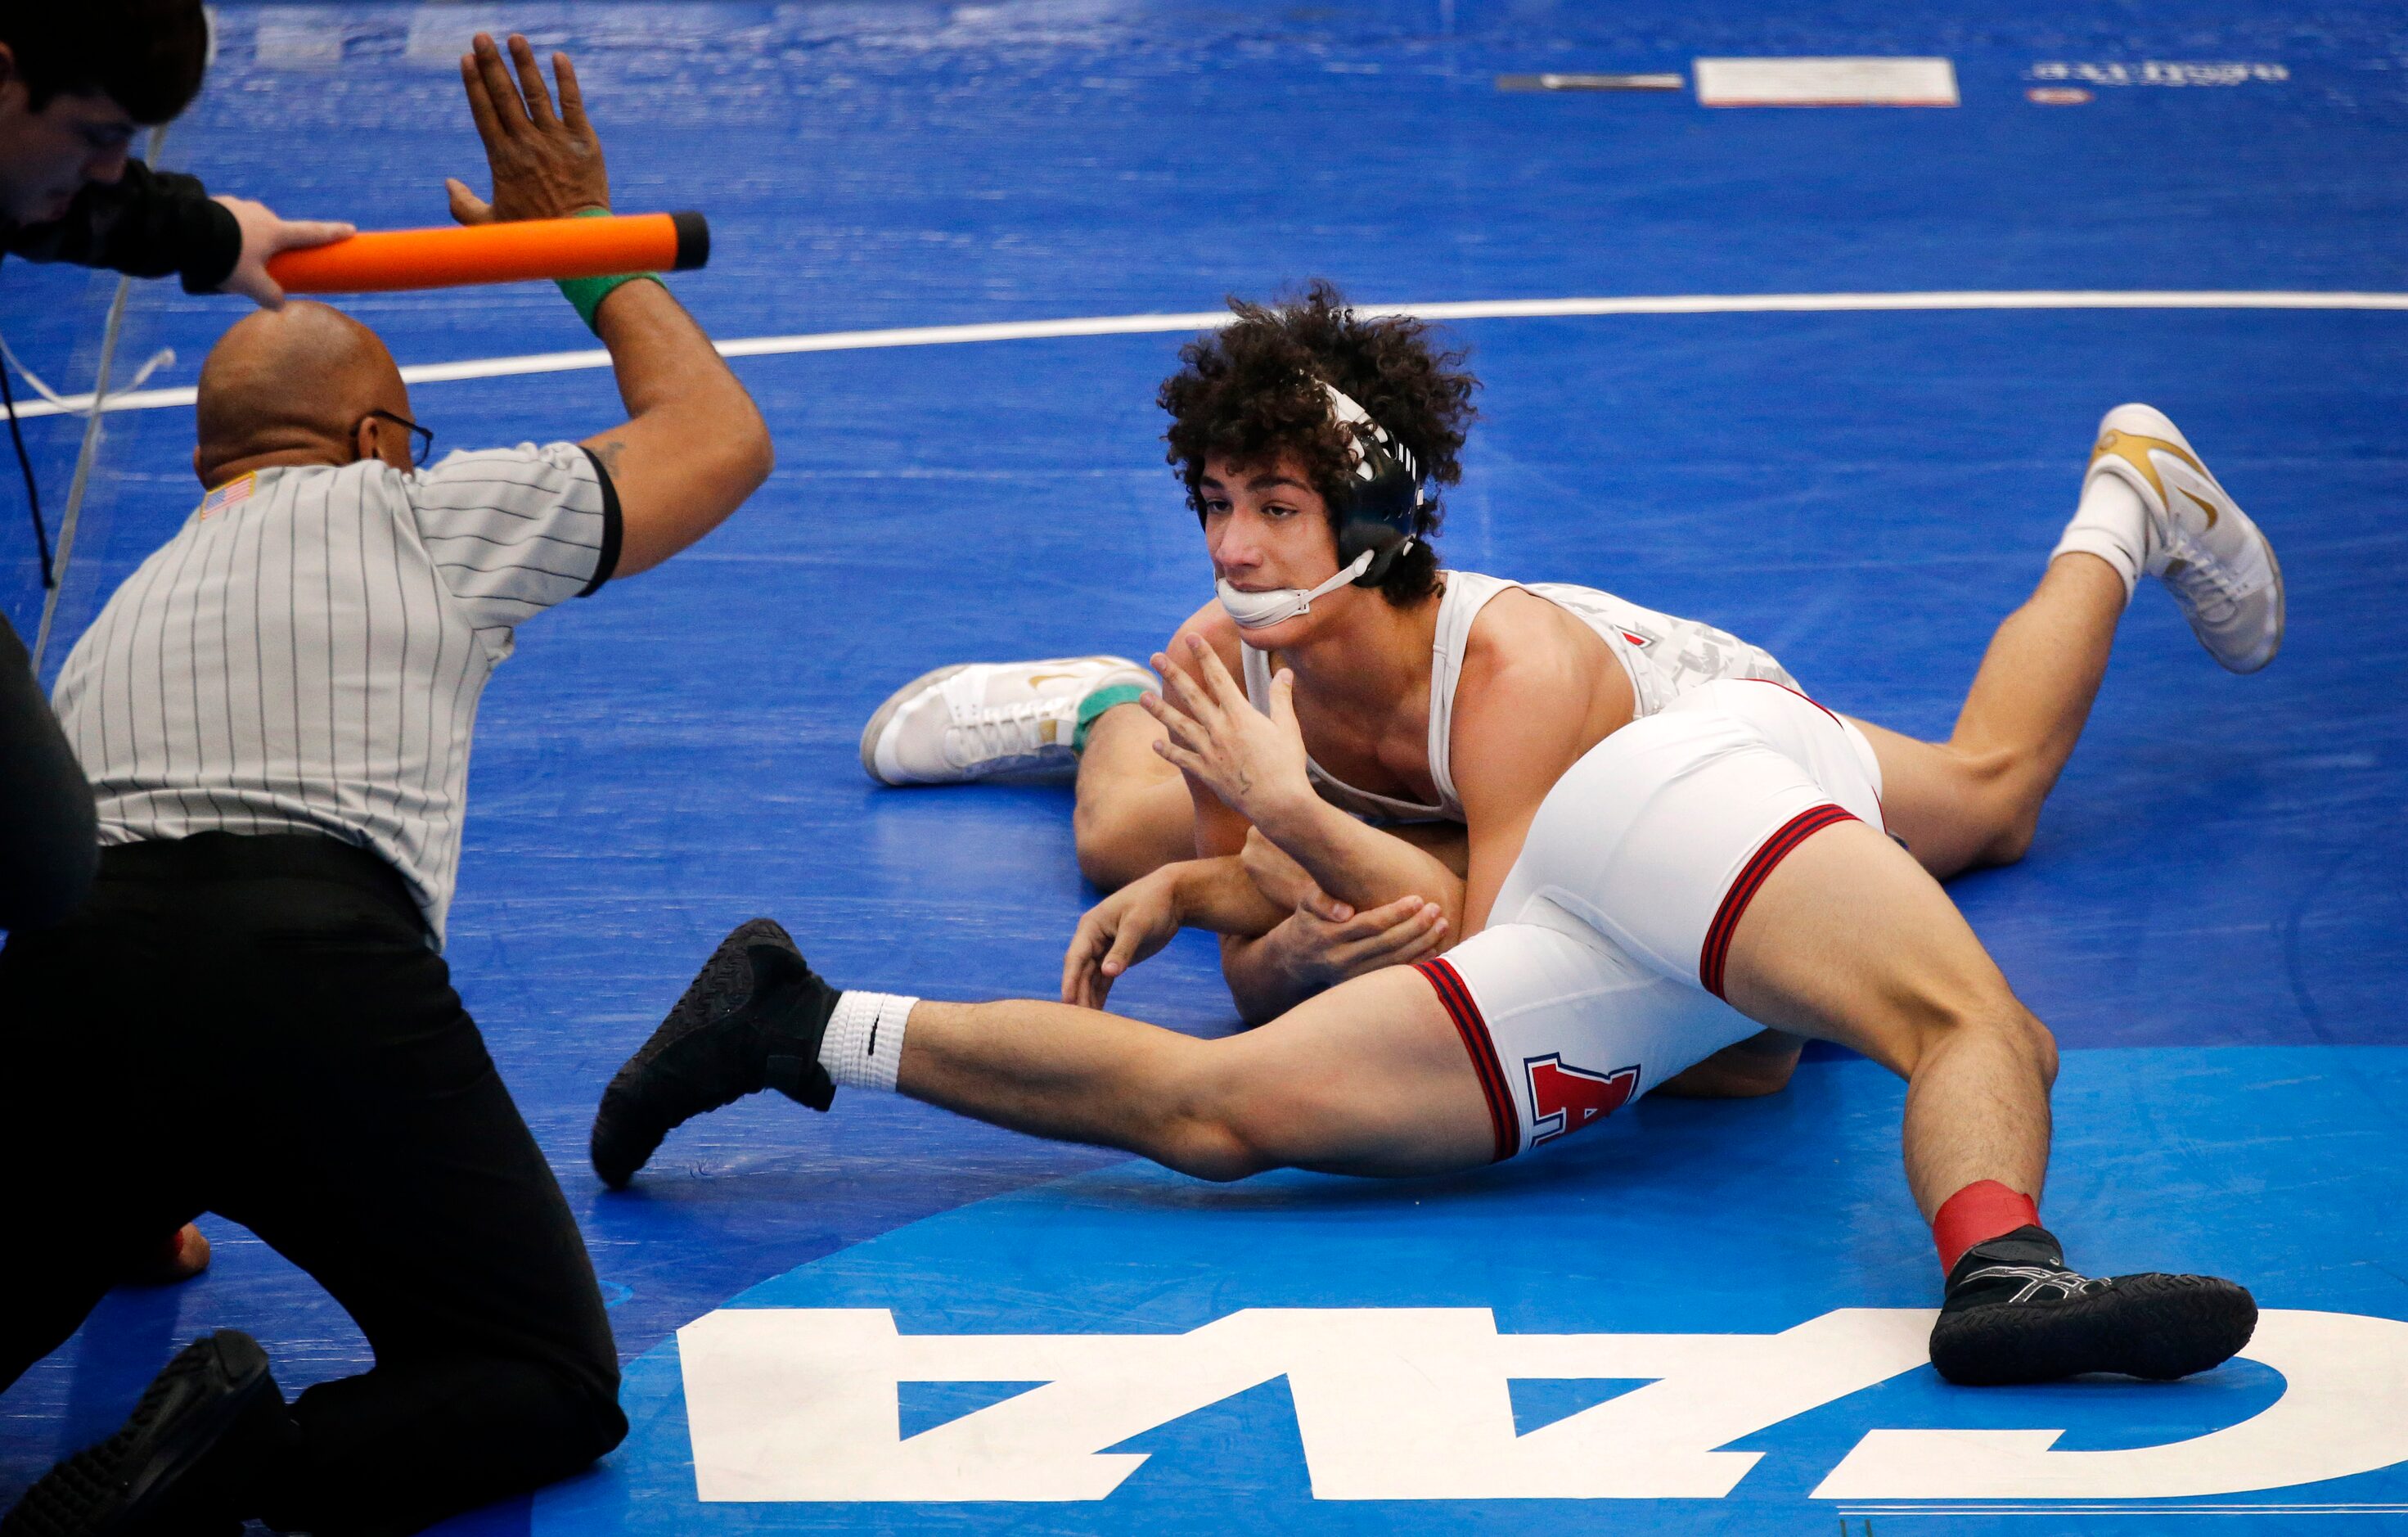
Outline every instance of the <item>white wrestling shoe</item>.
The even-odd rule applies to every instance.
[[[871,779],[891,785],[963,783],[1008,771],[1070,765],[1080,706],[1097,690],[1123,685],[1152,691],[1159,686],[1155,677],[1125,657],[1098,655],[1013,663],[955,665],[925,673],[891,696],[871,717],[861,739],[861,763]]]
[[[2126,403],[2104,415],[2086,479],[2110,473],[2132,487],[2146,508],[2145,573],[2158,578],[2177,601],[2200,643],[2227,670],[2245,674],[2263,668],[2280,650],[2286,621],[2283,576],[2269,540],[2210,473],[2169,418],[2150,406]]]

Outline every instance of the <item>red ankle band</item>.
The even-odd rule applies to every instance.
[[[1959,1258],[1971,1247],[2025,1226],[2040,1226],[2037,1206],[2031,1199],[1995,1181],[1984,1180],[1965,1186],[1947,1199],[1938,1209],[1930,1224],[1943,1271],[1952,1271]]]

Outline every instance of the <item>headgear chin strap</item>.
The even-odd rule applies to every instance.
[[[1220,604],[1240,629],[1256,629],[1277,625],[1308,612],[1312,601],[1360,579],[1373,563],[1376,552],[1367,549],[1354,561],[1311,590],[1292,588],[1249,593],[1231,586],[1225,578],[1215,582]]]
[[[1333,510],[1338,515],[1339,572],[1317,586],[1250,594],[1234,588],[1224,579],[1215,584],[1222,607],[1242,629],[1274,625],[1308,612],[1312,601],[1348,584],[1376,586],[1397,557],[1412,548],[1414,517],[1424,504],[1419,468],[1411,452],[1377,424],[1357,402],[1325,381],[1314,380],[1327,398],[1335,422],[1349,429],[1351,472],[1345,497]]]

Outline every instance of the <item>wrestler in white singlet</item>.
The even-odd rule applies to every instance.
[[[1429,769],[1440,801],[1429,806],[1364,791],[1339,780],[1308,758],[1308,773],[1321,797],[1351,814],[1373,822],[1465,821],[1451,774],[1451,708],[1474,620],[1492,597],[1518,586],[1579,616],[1600,637],[1629,677],[1634,697],[1634,720],[1647,718],[1699,685],[1725,678],[1765,680],[1797,692],[1799,685],[1769,653],[1714,626],[1655,611],[1601,590],[1568,583],[1523,583],[1474,572],[1447,570],[1435,631],[1427,747]],[[1256,708],[1268,711],[1271,669],[1268,654],[1249,645],[1241,648],[1246,689]]]
[[[1716,628],[1652,611],[1595,589],[1549,582],[1525,588],[1579,615],[1598,632],[1631,677],[1635,718],[1582,756],[1548,793],[1483,928],[1441,958],[1419,963],[1464,1040],[1487,1101],[1499,1160],[1584,1128],[1759,1027],[1722,999],[1722,968],[1740,916],[1774,865],[1817,830],[1850,818],[1882,826],[1879,763],[1860,730],[1806,697],[1770,654]],[[1478,573],[1449,571],[1435,638],[1428,750],[1439,805],[1421,805],[1350,787],[1307,761],[1315,789],[1333,805],[1369,821],[1464,821],[1448,764],[1453,697],[1472,621],[1490,596],[1519,584]],[[1243,653],[1249,697],[1267,709],[1270,661],[1250,646]]]

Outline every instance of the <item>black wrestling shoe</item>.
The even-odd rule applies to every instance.
[[[811,970],[784,929],[772,920],[758,917],[737,927],[721,943],[653,1035],[612,1078],[598,1107],[590,1140],[590,1156],[597,1174],[612,1188],[624,1187],[671,1129],[690,1118],[770,1086],[817,1111],[829,1108],[836,1085],[817,1061],[819,1045],[839,993]]]
[[[2175,1379],[2219,1365],[2249,1343],[2258,1317],[2255,1300],[2243,1287],[2221,1278],[2157,1273],[2091,1279],[2065,1268],[2058,1244],[2044,1229],[2029,1226],[1969,1249],[1952,1271],[1942,1312],[1930,1339],[1931,1360],[1942,1377],[1963,1386],[1991,1386],[2049,1382],[2086,1372],[2111,1372],[2155,1380]]]
[[[53,1466],[0,1521],[0,1537],[125,1537],[153,1533],[181,1537],[239,1533],[246,1501],[240,1498],[241,1472],[260,1466],[294,1435],[265,1354],[251,1336],[222,1329],[188,1344],[154,1379],[119,1431]]]

